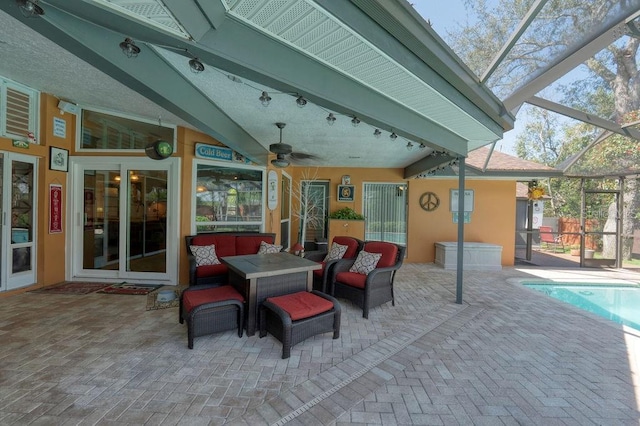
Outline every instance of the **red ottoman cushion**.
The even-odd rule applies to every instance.
[[[296,293],[275,297],[267,298],[268,301],[278,306],[286,312],[287,312],[293,321],[311,317],[330,310],[334,307],[332,302],[309,292],[302,291]]]
[[[183,304],[186,312],[190,312],[194,308],[203,304],[228,300],[237,300],[244,303],[244,297],[229,285],[217,287],[200,290],[189,290],[184,292],[183,297]]]

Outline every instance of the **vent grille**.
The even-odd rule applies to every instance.
[[[22,137],[25,137],[30,130],[30,113],[31,99],[30,95],[19,91],[13,88],[7,88],[7,105],[6,128],[6,133]]]

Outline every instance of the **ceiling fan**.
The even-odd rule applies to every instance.
[[[282,131],[286,124],[287,123],[278,122],[274,124],[279,128],[280,134],[280,138],[278,143],[270,144],[269,147],[269,151],[276,154],[276,159],[271,160],[271,164],[276,167],[282,168],[290,165],[291,161],[302,160],[317,158],[315,155],[293,151],[291,145],[282,142]]]

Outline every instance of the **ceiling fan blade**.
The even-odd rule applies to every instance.
[[[319,159],[317,158],[320,158],[316,155],[307,153],[299,152],[291,152],[290,155],[289,155],[291,159],[296,160]]]

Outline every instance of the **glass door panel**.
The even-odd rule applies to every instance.
[[[281,243],[285,249],[291,248],[290,237],[291,211],[291,179],[283,173],[281,180],[281,215]]]
[[[36,192],[35,183],[35,159],[28,158],[23,161],[14,158],[10,163],[11,181],[10,204],[10,231],[9,242],[11,254],[9,258],[6,278],[7,282],[7,289],[12,289],[35,283],[35,196]]]
[[[115,170],[84,169],[83,206],[84,218],[83,253],[83,269],[118,269],[119,259],[119,231],[120,213],[119,204],[120,172]]]
[[[130,170],[128,176],[129,180],[128,189],[128,198],[129,214],[127,238],[127,253],[126,272],[166,272],[166,246],[167,234],[166,230],[167,222],[167,184],[168,172],[164,170]]]

